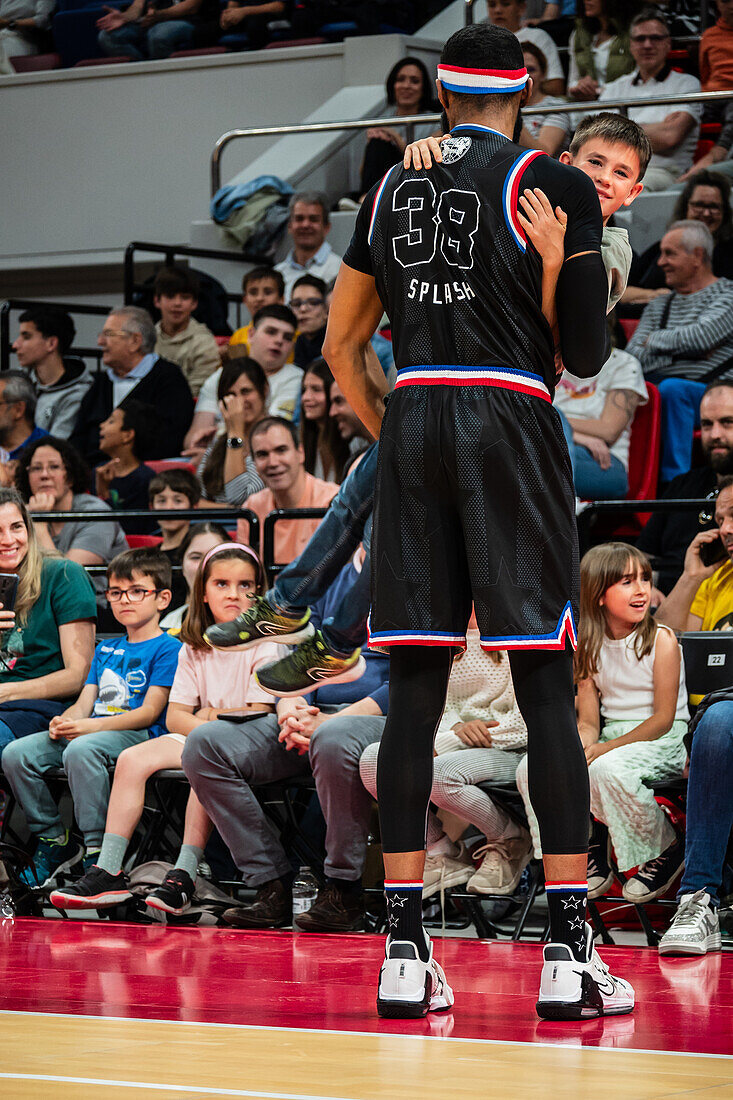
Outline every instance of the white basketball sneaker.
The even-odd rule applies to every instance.
[[[431,1011],[443,1011],[450,1008],[454,1002],[453,993],[440,966],[433,958],[432,942],[429,943],[430,955],[427,962],[421,961],[415,944],[410,941],[394,941],[387,937],[385,960],[380,971],[377,1005],[378,1015],[388,1018],[421,1018]]]
[[[536,1006],[537,1014],[543,1019],[560,1020],[580,1020],[609,1015],[629,1014],[634,1008],[634,989],[625,980],[612,976],[594,949],[592,927],[585,923],[585,948],[586,962],[579,962],[566,944],[552,943],[545,945],[539,997]]]

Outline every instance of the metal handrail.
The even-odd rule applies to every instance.
[[[276,563],[274,545],[276,523],[286,519],[297,520],[305,520],[322,519],[327,512],[327,508],[308,508],[273,509],[264,519],[263,528],[263,546],[262,559],[268,577],[271,583],[277,574],[288,563]],[[250,536],[250,543],[254,540]]]
[[[435,113],[400,117],[385,117],[357,120],[237,129],[231,130],[221,135],[215,144],[211,157],[211,193],[213,197],[221,186],[221,159],[223,151],[231,141],[242,138],[312,133],[322,133],[365,130],[374,127],[416,126],[441,121],[442,115]],[[536,115],[581,112],[596,113],[600,110],[619,110],[627,114],[629,108],[699,102],[704,103],[733,98],[733,89],[721,91],[690,93],[683,95],[647,97],[632,100],[617,100],[580,102],[523,108],[523,115]]]

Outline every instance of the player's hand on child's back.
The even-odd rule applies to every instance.
[[[522,227],[542,259],[544,265],[559,271],[564,261],[564,242],[567,223],[567,215],[561,207],[553,208],[544,192],[538,188],[525,190],[519,197],[517,215]]]
[[[432,167],[432,162],[441,163],[443,158],[439,144],[451,135],[443,135],[439,138],[432,136],[409,143],[404,151],[403,166],[407,169],[411,168],[419,169]]]

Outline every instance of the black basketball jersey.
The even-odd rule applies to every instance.
[[[592,181],[576,169],[561,164],[541,152],[523,148],[489,127],[466,124],[457,126],[442,147],[443,162],[426,171],[393,167],[365,198],[344,263],[375,278],[377,292],[390,319],[398,385],[416,382],[439,384],[474,384],[489,379],[486,371],[510,372],[520,392],[533,392],[530,375],[542,380],[542,389],[553,393],[555,375],[552,334],[541,310],[542,259],[525,236],[517,217],[517,200],[523,188],[541,187],[554,207],[560,206],[568,216],[564,255],[600,250],[602,229],[600,206]]]

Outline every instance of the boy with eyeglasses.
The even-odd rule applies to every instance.
[[[180,643],[160,629],[159,619],[171,600],[171,567],[160,551],[140,548],[123,552],[113,559],[107,570],[107,597],[114,617],[125,632],[123,636],[104,640],[97,645],[87,681],[78,699],[62,714],[52,719],[48,730],[12,742],[3,753],[2,767],[20,808],[24,811],[31,835],[38,839],[33,864],[21,876],[28,887],[47,886],[82,860],[85,872],[91,868],[100,852],[110,791],[109,769],[124,749],[165,732],[165,712],[177,665]],[[46,773],[61,766],[65,769],[84,846],[72,838],[46,785]]]

